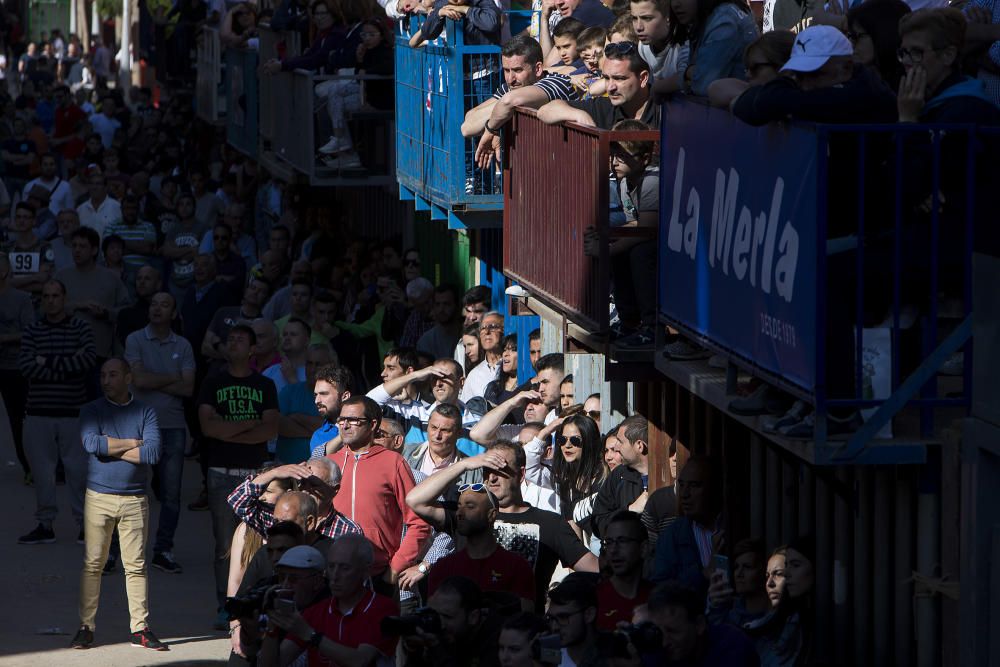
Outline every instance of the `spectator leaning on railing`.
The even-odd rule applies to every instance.
[[[491,156],[499,157],[501,128],[510,120],[516,107],[522,106],[536,109],[553,100],[576,100],[578,96],[569,78],[564,75],[543,71],[541,47],[537,41],[524,35],[519,35],[506,42],[501,51],[501,64],[505,80],[490,99],[470,110],[466,115],[462,128],[463,136],[470,137],[484,132],[476,151],[476,162],[485,169]]]
[[[329,54],[343,40],[343,36],[336,31],[337,22],[343,23],[343,17],[341,11],[328,0],[314,0],[309,7],[316,32],[311,44],[301,55],[283,59],[271,59],[260,66],[260,73],[270,75],[275,74],[281,71],[291,71],[297,69],[303,69],[318,72],[326,65]]]
[[[608,97],[568,102],[557,100],[553,101],[539,108],[538,118],[549,125],[568,121],[609,130],[619,121],[629,119],[639,120],[651,127],[660,127],[660,105],[653,103],[651,96],[651,82],[649,65],[639,54],[636,44],[631,42],[609,43],[605,48],[605,56],[603,76],[606,83]]]

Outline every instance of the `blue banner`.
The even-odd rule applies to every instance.
[[[815,388],[816,300],[817,139],[814,133],[804,128],[779,126],[751,127],[732,117],[728,112],[681,100],[664,106],[661,170],[659,309],[662,317],[702,335],[715,344],[809,391]]]

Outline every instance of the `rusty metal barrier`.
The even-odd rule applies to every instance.
[[[612,132],[570,123],[552,126],[541,123],[532,109],[518,108],[505,133],[504,214],[504,273],[578,324],[595,332],[605,332],[609,325],[610,299],[610,265],[608,245],[609,238],[637,234],[653,237],[657,230],[641,228],[609,228],[609,177],[611,144],[620,141],[660,141],[659,131],[629,132]],[[600,241],[598,258],[584,254],[584,235],[591,226],[598,231]]]

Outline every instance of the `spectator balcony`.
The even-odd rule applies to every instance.
[[[501,168],[481,170],[474,167],[475,140],[462,137],[461,128],[465,113],[490,97],[503,80],[498,45],[465,45],[460,23],[448,20],[441,36],[414,49],[408,43],[424,23],[424,17],[412,17],[398,24],[395,49],[396,67],[396,103],[398,124],[396,139],[396,167],[401,199],[414,201],[417,211],[429,211],[433,220],[447,220],[450,229],[500,226],[503,202]],[[524,13],[508,12],[513,30],[520,28]]]
[[[208,124],[219,124],[225,115],[225,91],[223,87],[223,50],[218,29],[205,26],[200,33],[197,44],[196,83],[195,103],[197,116]]]
[[[378,110],[363,102],[361,108],[346,115],[347,124],[361,161],[360,168],[328,168],[317,154],[317,149],[329,135],[328,116],[313,91],[318,83],[334,79],[352,79],[361,81],[363,101],[366,82],[390,78],[376,75],[349,75],[327,76],[304,70],[284,71],[269,76],[259,74],[259,65],[274,58],[282,59],[299,55],[303,48],[299,34],[293,31],[276,31],[261,25],[259,32],[259,49],[222,48],[217,30],[206,28],[200,39],[198,50],[196,101],[198,116],[208,122],[225,125],[228,143],[245,154],[259,159],[264,167],[288,180],[301,180],[313,186],[385,186],[395,182],[393,149],[394,123],[393,112]]]
[[[727,410],[741,372],[752,375],[815,407],[815,434],[808,442],[764,432],[759,417],[734,417],[806,460],[819,464],[896,464],[925,462],[927,445],[940,442],[942,426],[966,415],[971,397],[971,274],[973,249],[987,249],[989,229],[977,200],[989,178],[986,157],[997,136],[965,126],[891,125],[860,126],[790,124],[750,127],[721,110],[684,100],[665,104],[661,148],[660,250],[658,254],[658,320],[728,361],[729,371],[716,371],[703,361],[676,361],[657,353],[656,364],[660,371],[720,409]],[[831,415],[842,416],[860,410],[865,423],[852,432],[831,437]]]
[[[610,187],[609,170],[612,143],[619,141],[659,141],[659,132],[614,132],[568,123],[552,126],[540,122],[533,109],[518,108],[505,134],[504,245],[504,273],[538,299],[543,306],[567,318],[570,338],[603,352],[609,326],[611,281],[609,239],[633,236],[655,239],[656,228],[614,227],[609,226]],[[585,253],[584,238],[588,230],[592,228],[600,240],[590,254]]]

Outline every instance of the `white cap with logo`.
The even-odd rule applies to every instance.
[[[792,55],[786,64],[782,67],[782,71],[811,72],[818,70],[832,57],[849,56],[853,55],[853,48],[851,43],[841,31],[831,26],[820,25],[809,27],[798,33],[792,48]]]

